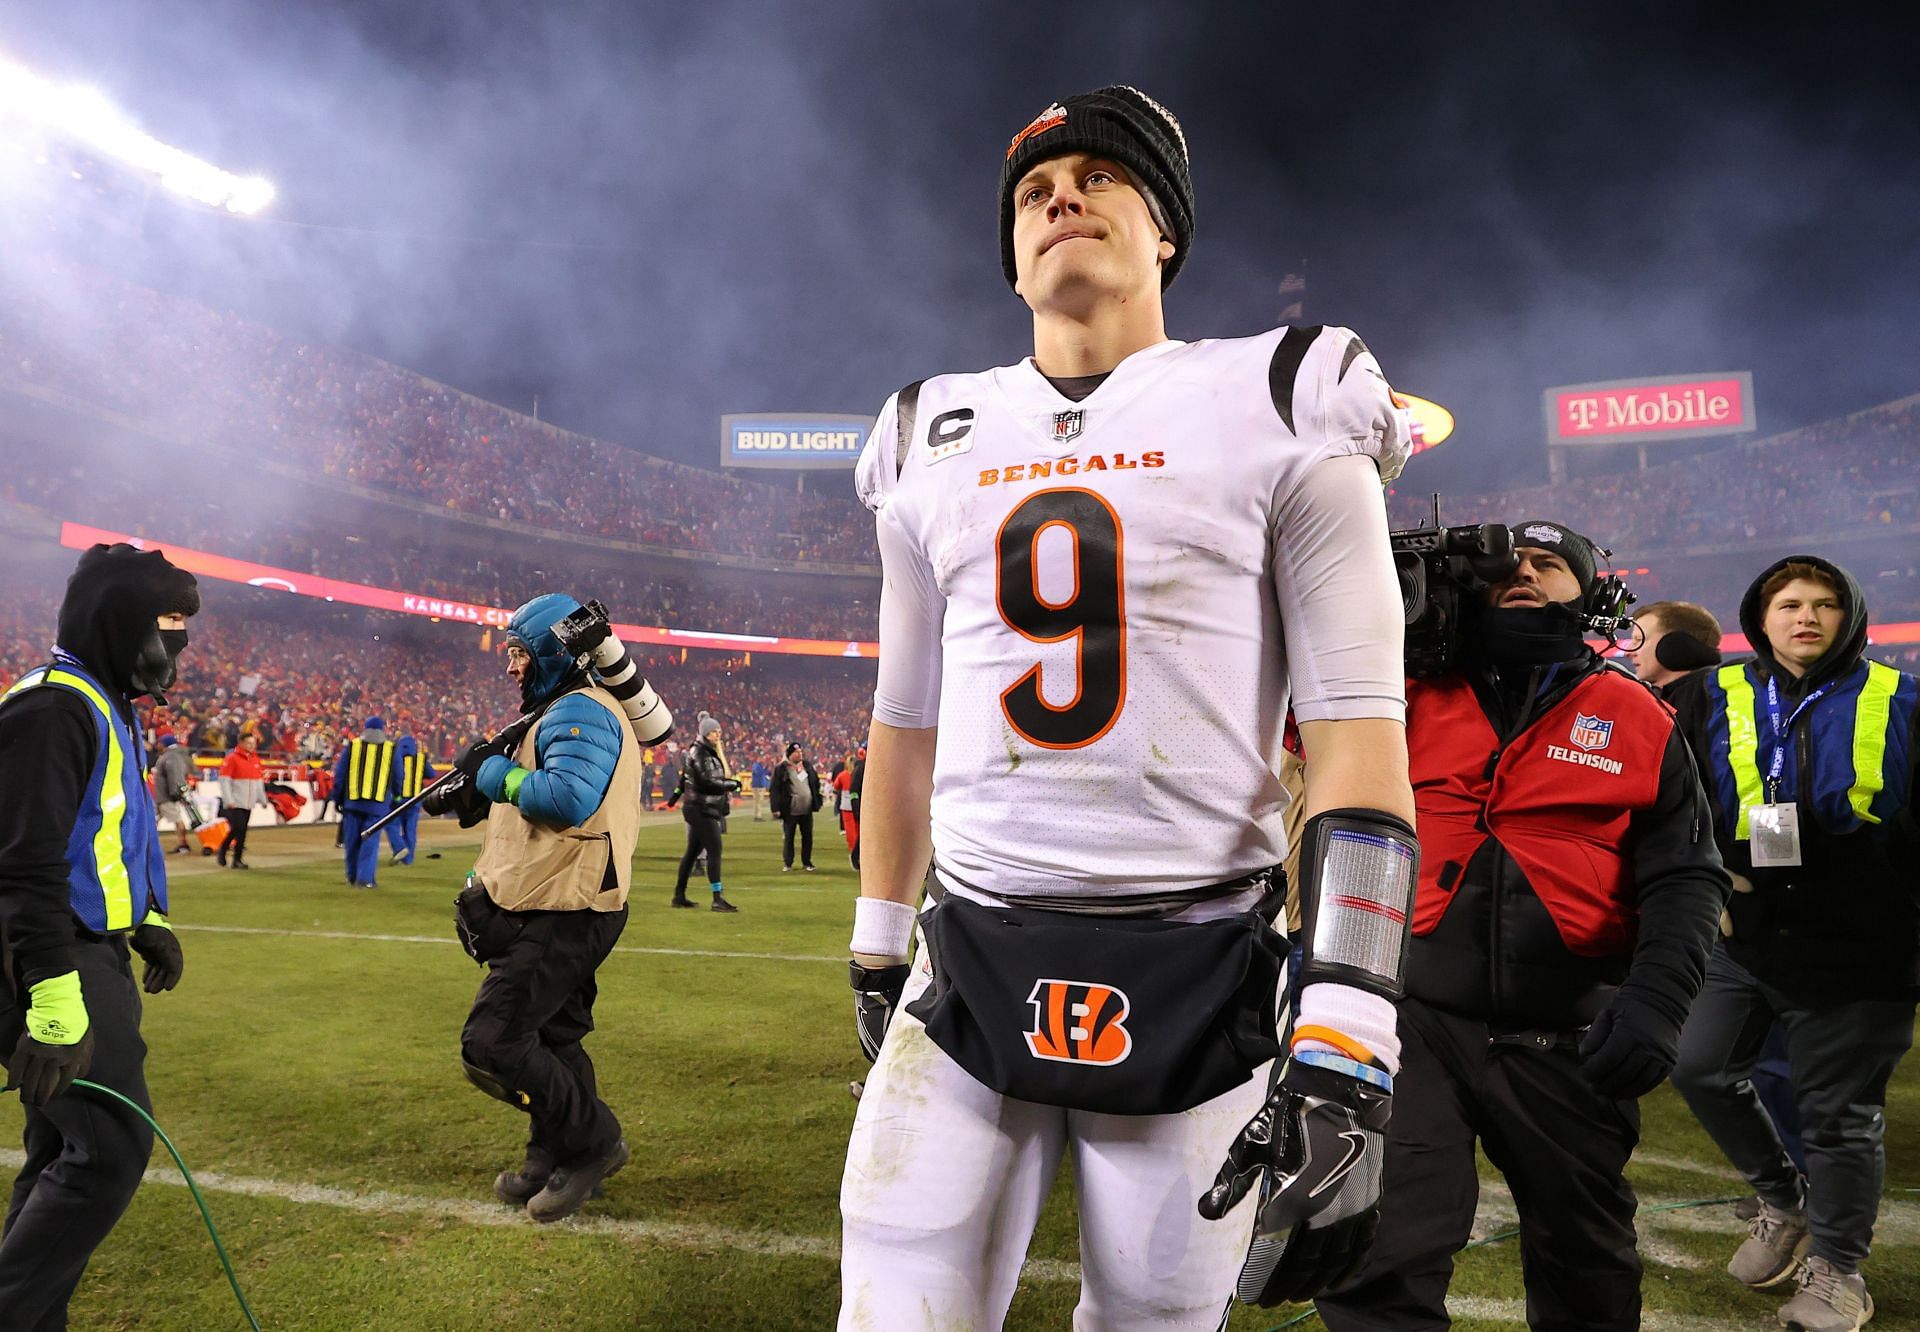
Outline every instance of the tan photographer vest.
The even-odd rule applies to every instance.
[[[617,702],[605,689],[593,684],[581,691],[609,710],[619,725],[621,749],[607,793],[594,813],[581,825],[556,828],[527,819],[512,803],[495,802],[487,819],[482,849],[474,868],[492,900],[502,909],[514,911],[618,911],[626,904],[640,812],[640,749]],[[553,723],[549,713],[531,728],[513,758],[521,767],[535,771],[540,729]],[[613,885],[601,891],[610,862],[613,869]]]

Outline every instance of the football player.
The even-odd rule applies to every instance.
[[[1401,603],[1389,551],[1382,487],[1406,460],[1409,427],[1366,345],[1344,328],[1279,328],[1251,338],[1182,342],[1167,337],[1161,298],[1192,246],[1194,207],[1185,136],[1173,114],[1135,88],[1109,87],[1052,104],[1013,138],[1000,173],[1002,267],[1033,316],[1034,353],[1009,367],[921,380],[887,400],[858,469],[858,492],[875,514],[885,580],[852,968],[861,1043],[876,1060],[859,1106],[843,1180],[843,1328],[996,1328],[1004,1321],[1034,1224],[1063,1156],[1071,1154],[1080,1210],[1082,1287],[1075,1328],[1216,1328],[1234,1289],[1257,1303],[1306,1297],[1352,1270],[1371,1235],[1397,1046],[1395,1013],[1417,854],[1405,749]],[[1281,982],[1287,945],[1274,928],[1287,799],[1277,774],[1290,701],[1307,751],[1303,950]]]

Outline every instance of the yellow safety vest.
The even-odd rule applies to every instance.
[[[380,802],[388,799],[394,745],[393,741],[371,741],[357,739],[350,742],[347,793],[347,800]]]

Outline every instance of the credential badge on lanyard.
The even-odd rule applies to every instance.
[[[1766,802],[1750,807],[1747,811],[1751,842],[1751,862],[1756,868],[1798,866],[1802,864],[1799,812],[1796,803],[1780,800],[1780,785],[1787,747],[1791,742],[1793,724],[1801,714],[1832,687],[1831,682],[1804,699],[1783,722],[1776,678],[1770,674],[1767,686],[1768,715],[1775,743],[1765,787]]]

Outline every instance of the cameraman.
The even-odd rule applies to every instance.
[[[1506,1178],[1519,1214],[1529,1323],[1537,1327],[1638,1328],[1641,1272],[1633,1222],[1637,1201],[1622,1172],[1638,1140],[1638,1098],[1661,1083],[1673,1067],[1680,1028],[1701,981],[1727,885],[1697,774],[1671,713],[1641,684],[1600,660],[1582,639],[1590,623],[1617,614],[1623,588],[1596,580],[1594,546],[1562,525],[1534,520],[1513,529],[1518,566],[1463,615],[1463,660],[1444,674],[1408,684],[1408,734],[1422,858],[1399,1031],[1403,1053],[1387,1147],[1380,1231],[1358,1279],[1317,1302],[1329,1329],[1444,1328],[1453,1255],[1468,1241],[1476,1205],[1475,1139]]]
[[[580,1042],[592,1030],[597,970],[623,931],[640,811],[640,747],[618,701],[563,644],[553,627],[583,607],[571,596],[546,593],[519,607],[507,626],[507,670],[520,687],[523,712],[536,718],[510,752],[499,738],[470,745],[454,762],[467,783],[454,782],[428,799],[428,813],[458,812],[464,824],[486,818],[481,852],[458,903],[462,942],[488,969],[461,1037],[466,1075],[478,1088],[531,1115],[525,1163],[496,1177],[495,1194],[543,1223],[571,1216],[629,1157],[619,1122],[597,1093],[595,1071]]]

